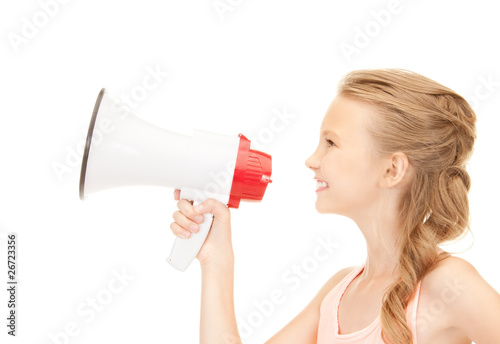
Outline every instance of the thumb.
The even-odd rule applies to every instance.
[[[214,217],[220,220],[230,218],[230,213],[229,209],[226,205],[219,201],[212,198],[210,198],[192,208],[200,214],[212,213]]]

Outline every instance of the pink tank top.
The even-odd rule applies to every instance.
[[[351,272],[328,293],[321,303],[318,329],[317,344],[333,344],[340,343],[345,344],[349,343],[354,344],[384,344],[381,335],[381,323],[378,315],[373,322],[365,328],[355,332],[347,334],[339,334],[338,315],[340,300],[349,285],[364,269],[364,264]],[[416,288],[416,292],[413,298],[409,301],[406,312],[406,318],[413,335],[413,344],[417,344],[416,331],[416,316],[421,284],[420,281]]]

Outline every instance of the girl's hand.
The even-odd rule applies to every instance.
[[[180,199],[180,190],[176,189],[174,192],[174,199],[178,200],[177,205],[179,210],[173,213],[173,218],[175,222],[171,223],[170,227],[174,234],[180,238],[186,241],[185,233],[190,237],[192,233],[197,233],[199,230],[199,226],[204,220],[203,214],[209,213],[213,214],[213,220],[211,228],[204,243],[201,248],[196,257],[199,261],[202,267],[208,265],[226,264],[230,260],[234,259],[233,254],[231,238],[231,222],[229,208],[224,204],[214,199],[210,198],[193,208],[193,202],[185,199]],[[192,230],[191,225],[197,226]],[[201,205],[201,210],[196,209]]]

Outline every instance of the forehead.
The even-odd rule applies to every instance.
[[[334,133],[341,137],[347,135],[364,134],[364,125],[366,125],[370,115],[373,115],[374,109],[367,104],[342,96],[336,96],[330,105],[326,113],[321,126],[320,133],[325,136],[328,133]]]

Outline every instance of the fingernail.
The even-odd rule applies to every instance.
[[[204,219],[203,215],[198,215],[195,217],[195,221],[199,223],[201,223],[205,220]]]
[[[183,237],[185,238],[189,238],[191,234],[189,231],[184,231],[182,234]]]
[[[191,224],[190,226],[190,230],[193,231],[197,230],[198,228],[199,227],[195,224]]]

